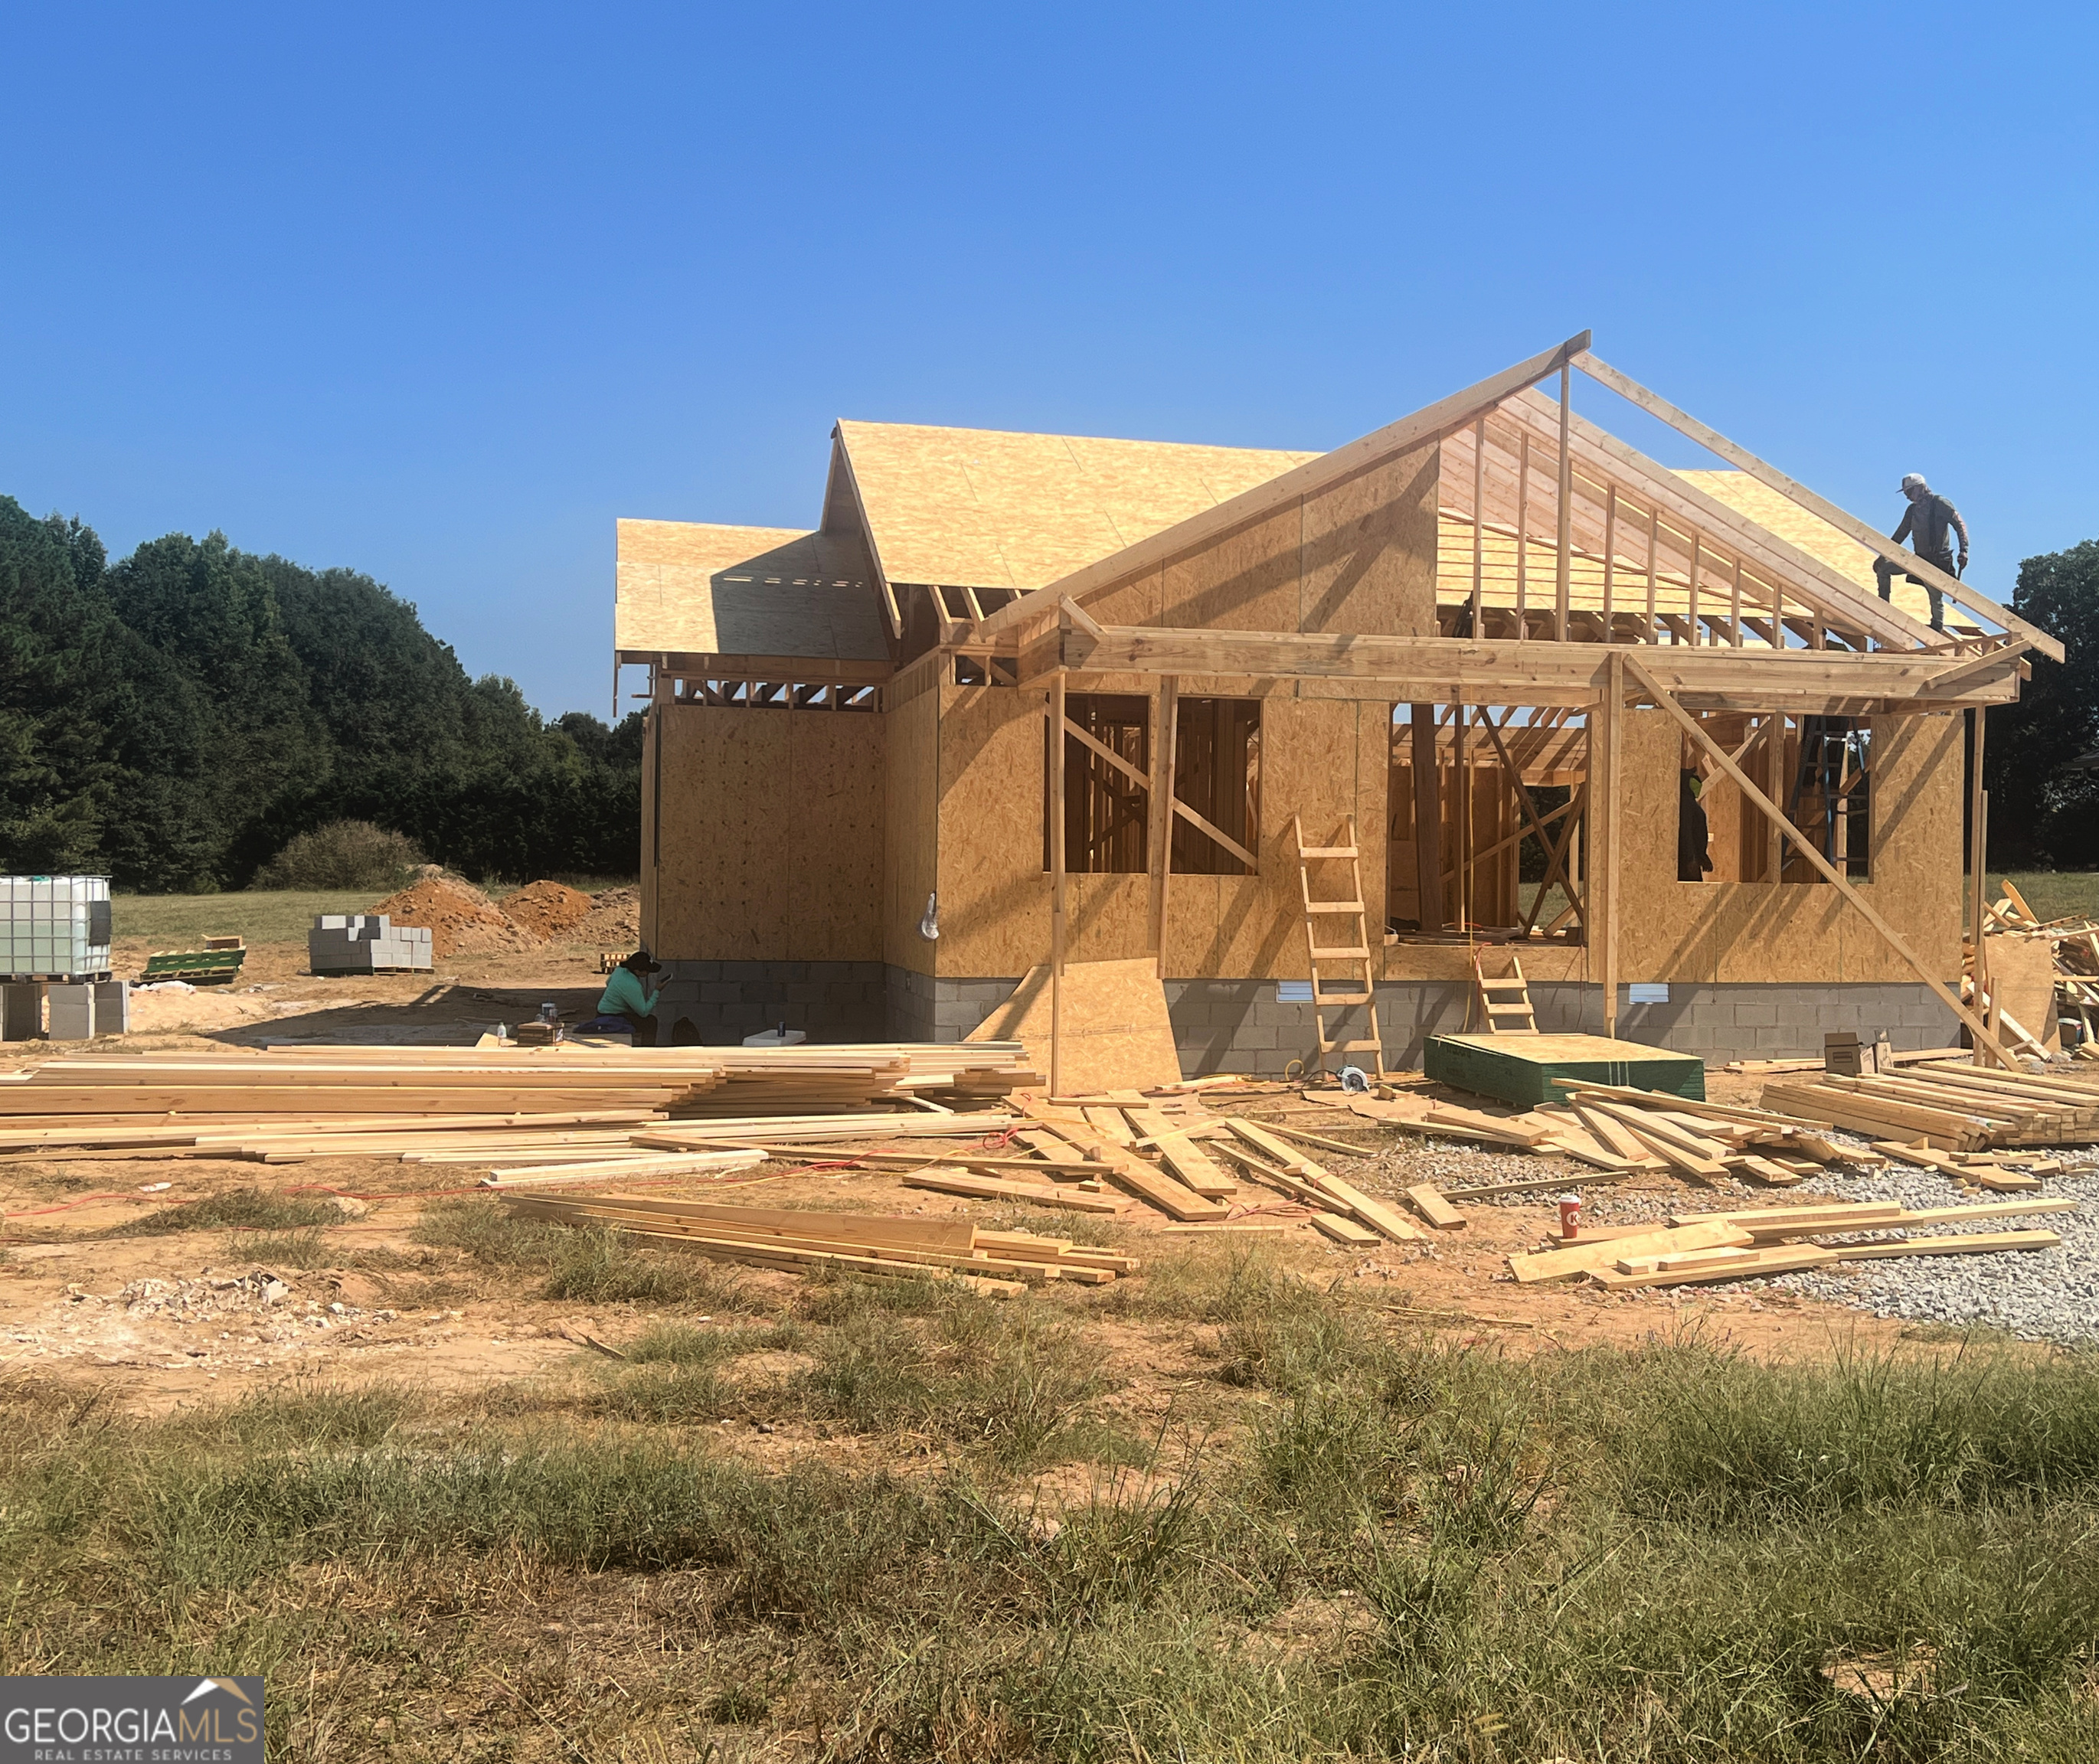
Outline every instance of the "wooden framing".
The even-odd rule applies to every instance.
[[[1051,1082],[1063,1079],[1068,962],[1142,959],[1161,980],[1297,979],[1306,890],[1289,847],[1291,829],[1357,825],[1372,980],[1462,979],[1468,935],[1516,940],[1537,979],[1600,987],[1604,1031],[1616,1034],[1626,979],[1925,981],[1942,999],[1959,968],[1943,886],[1916,879],[1957,855],[1960,791],[1943,783],[1951,714],[2017,699],[2026,652],[2053,643],[1965,587],[1955,602],[1978,621],[1942,636],[1783,534],[1606,435],[1572,409],[1572,368],[1599,369],[1585,334],[1340,448],[1250,482],[1245,467],[1144,490],[1151,508],[1192,510],[1164,526],[1103,519],[1091,551],[1052,531],[1063,506],[1046,500],[1036,564],[970,570],[966,538],[928,547],[906,519],[861,508],[869,561],[855,579],[893,644],[887,664],[834,644],[830,657],[651,651],[652,687],[644,887],[653,945],[674,958],[846,961],[977,983],[1050,964]],[[1782,807],[1789,717],[1868,719],[1874,732],[1872,879],[1862,886],[1803,839]],[[1736,862],[1705,886],[1679,882],[1666,842],[1683,740],[1711,764]],[[864,900],[850,942],[819,951],[777,930],[768,891]],[[1230,707],[1247,750],[1218,762],[1220,796],[1206,794],[1207,704]],[[834,491],[849,515],[896,463],[859,475],[843,425]],[[1544,882],[1523,911],[1516,857],[1528,839],[1544,851]],[[1103,815],[1066,825],[1067,785],[1113,797]],[[1782,475],[1736,460],[1762,486],[1820,508]],[[928,894],[940,898],[940,939],[916,931]],[[1709,433],[1658,400],[1644,406],[1702,441]],[[1116,841],[1112,865],[1086,854],[1102,828]],[[732,903],[696,917],[676,891]],[[825,558],[846,555],[827,506]],[[1089,719],[1087,696],[1132,701]]]

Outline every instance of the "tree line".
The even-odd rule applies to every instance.
[[[481,880],[568,873],[631,874],[639,863],[641,713],[611,727],[585,712],[544,720],[506,677],[469,678],[451,648],[424,630],[416,609],[366,575],[237,551],[222,534],[156,539],[114,564],[91,527],[55,516],[39,520],[0,495],[0,872],[108,873],[117,886],[152,893],[240,888],[293,837],[341,819],[365,820],[408,837],[425,856]]]

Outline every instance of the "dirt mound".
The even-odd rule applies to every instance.
[[[639,944],[640,897],[638,887],[623,887],[605,890],[591,897],[591,909],[566,934],[570,941],[591,944],[605,950],[630,951]]]
[[[394,924],[428,927],[432,932],[433,953],[439,960],[458,954],[526,950],[544,940],[515,922],[478,889],[455,878],[431,875],[378,903],[370,911],[388,916]]]
[[[595,902],[592,895],[550,880],[535,881],[504,900],[500,910],[513,922],[542,940],[565,939],[592,912]]]

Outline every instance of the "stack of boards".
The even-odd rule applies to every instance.
[[[1992,1148],[2057,1146],[2099,1141],[2099,1074],[2009,1071],[1967,1064],[1931,1063],[1868,1076],[1846,1077],[1826,1072],[1806,1080],[1767,1082],[1762,1094],[1765,1107],[1881,1140],[1916,1144],[1948,1152],[1977,1152]]]
[[[792,1123],[798,1132],[830,1137],[916,1130],[926,1121],[960,1135],[1006,1116],[954,1115],[933,1098],[999,1096],[1034,1079],[1017,1044],[977,1044],[964,1057],[946,1046],[768,1049],[452,1049],[387,1047],[300,1047],[215,1055],[83,1056],[46,1062],[0,1077],[0,1150],[133,1148],[278,1158],[546,1146],[587,1151],[625,1142],[636,1130],[698,1116],[682,1128],[719,1146]]]
[[[1669,1226],[1649,1230],[1633,1226],[1607,1235],[1587,1236],[1509,1259],[1510,1270],[1520,1283],[1583,1281],[1613,1289],[1744,1280],[1855,1260],[2048,1248],[2061,1244],[2058,1234],[2045,1230],[1969,1232],[1932,1236],[1881,1235],[1936,1225],[1969,1224],[2070,1210],[2074,1201],[2009,1202],[1910,1212],[1897,1203],[1855,1203],[1673,1216]],[[1827,1236],[1846,1239],[1830,1245],[1812,1241]]]
[[[1018,1294],[1028,1284],[1051,1281],[1104,1285],[1138,1267],[1136,1259],[1030,1233],[988,1231],[966,1217],[926,1218],[743,1207],[618,1194],[570,1199],[521,1192],[501,1197],[517,1213],[570,1226],[611,1228],[658,1243],[673,1243],[715,1260],[800,1271],[829,1269],[873,1275],[966,1281],[973,1291],[1001,1296]]]
[[[1498,1116],[1443,1103],[1412,1098],[1385,1102],[1352,1097],[1349,1110],[1379,1124],[1507,1150],[1569,1157],[1605,1172],[1589,1181],[1670,1172],[1701,1181],[1732,1175],[1774,1186],[1791,1186],[1828,1164],[1884,1163],[1881,1157],[1865,1158],[1829,1142],[1815,1120],[1622,1086],[1563,1077],[1553,1081],[1567,1099],[1510,1116]],[[1564,1177],[1547,1177],[1449,1191],[1450,1199],[1472,1199],[1568,1185]]]

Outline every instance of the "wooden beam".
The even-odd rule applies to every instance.
[[[1050,859],[1052,876],[1050,975],[1050,1086],[1051,1096],[1063,1094],[1061,1053],[1062,984],[1066,939],[1066,789],[1065,742],[1062,732],[1069,725],[1066,713],[1066,675],[1061,671],[1053,676],[1050,689],[1050,727],[1057,732],[1050,743]]]
[[[1393,699],[1461,699],[1472,703],[1586,706],[1607,684],[1613,645],[1596,643],[1539,644],[1511,640],[1110,626],[1098,642],[1076,631],[1064,634],[1063,666],[1086,672],[1389,682]],[[2001,702],[2013,695],[2016,681],[2005,680],[1940,698],[1932,687],[1945,658],[1921,651],[1772,650],[1683,645],[1648,650],[1647,664],[1673,693],[1700,708],[1781,710],[1795,714],[1860,714],[1856,707],[1891,700],[1951,709],[1971,702]]]
[[[1826,608],[1888,645],[1914,649],[1934,649],[1944,640],[1924,624],[1828,565],[1749,519],[1576,413],[1571,422],[1578,460],[1586,454],[1604,468],[1614,467],[1628,477],[1639,492],[1660,504],[1663,515],[1690,530],[1723,536],[1762,570],[1782,571],[1801,598],[1824,602]],[[1541,436],[1551,433],[1557,416],[1551,403],[1527,393],[1513,398],[1504,405],[1503,414]]]
[[[1437,762],[1435,706],[1417,702],[1410,706],[1412,759],[1419,924],[1423,930],[1441,930],[1446,925],[1441,882],[1440,769]]]
[[[1604,899],[1597,920],[1598,964],[1604,997],[1604,1036],[1616,1039],[1618,1010],[1619,843],[1620,732],[1624,706],[1624,655],[1619,653],[1612,658],[1609,684],[1592,715],[1591,728],[1600,736],[1595,755],[1597,820],[1593,823],[1591,893],[1600,886]]]
[[[1067,718],[1063,724],[1064,732],[1132,781],[1138,788],[1149,791],[1152,781],[1148,775],[1102,742],[1081,726]]]
[[[1572,359],[1588,376],[1870,549],[1978,614],[1996,622],[2053,661],[2064,660],[2065,650],[2060,641],[1816,494],[1584,350]]]
[[[1153,782],[1150,794],[1151,851],[1151,948],[1155,957],[1159,978],[1165,979],[1168,909],[1172,871],[1173,816],[1169,806],[1173,796],[1177,733],[1177,680],[1171,675],[1162,679],[1155,703],[1157,722],[1153,751]]]
[[[1226,834],[1176,796],[1172,800],[1172,811],[1246,864],[1249,873],[1258,873],[1258,859],[1254,853]]]
[[[2010,1057],[1991,1034],[1987,1023],[1931,972],[1908,944],[1847,879],[1822,854],[1816,844],[1790,822],[1781,810],[1706,732],[1701,724],[1659,684],[1642,661],[1621,650],[1625,665],[1654,699],[1729,776],[1749,801],[1775,821],[1799,851],[1859,913],[1904,962],[1946,1003],[2008,1068],[2013,1064]]]
[[[1571,407],[1571,367],[1563,365],[1560,376],[1556,521],[1557,548],[1555,612],[1555,637],[1557,641],[1567,641],[1571,582],[1572,458],[1569,438]]]
[[[1987,898],[1986,794],[1982,787],[1986,733],[1985,708],[1978,705],[1973,710],[1969,805],[1969,898],[1973,906],[1969,917],[1969,935],[1974,951],[1974,978],[1978,996],[1995,997],[1994,988],[1991,986],[1985,935]],[[1974,1050],[1974,1064],[1987,1064],[1987,1051],[1978,1041]]]

